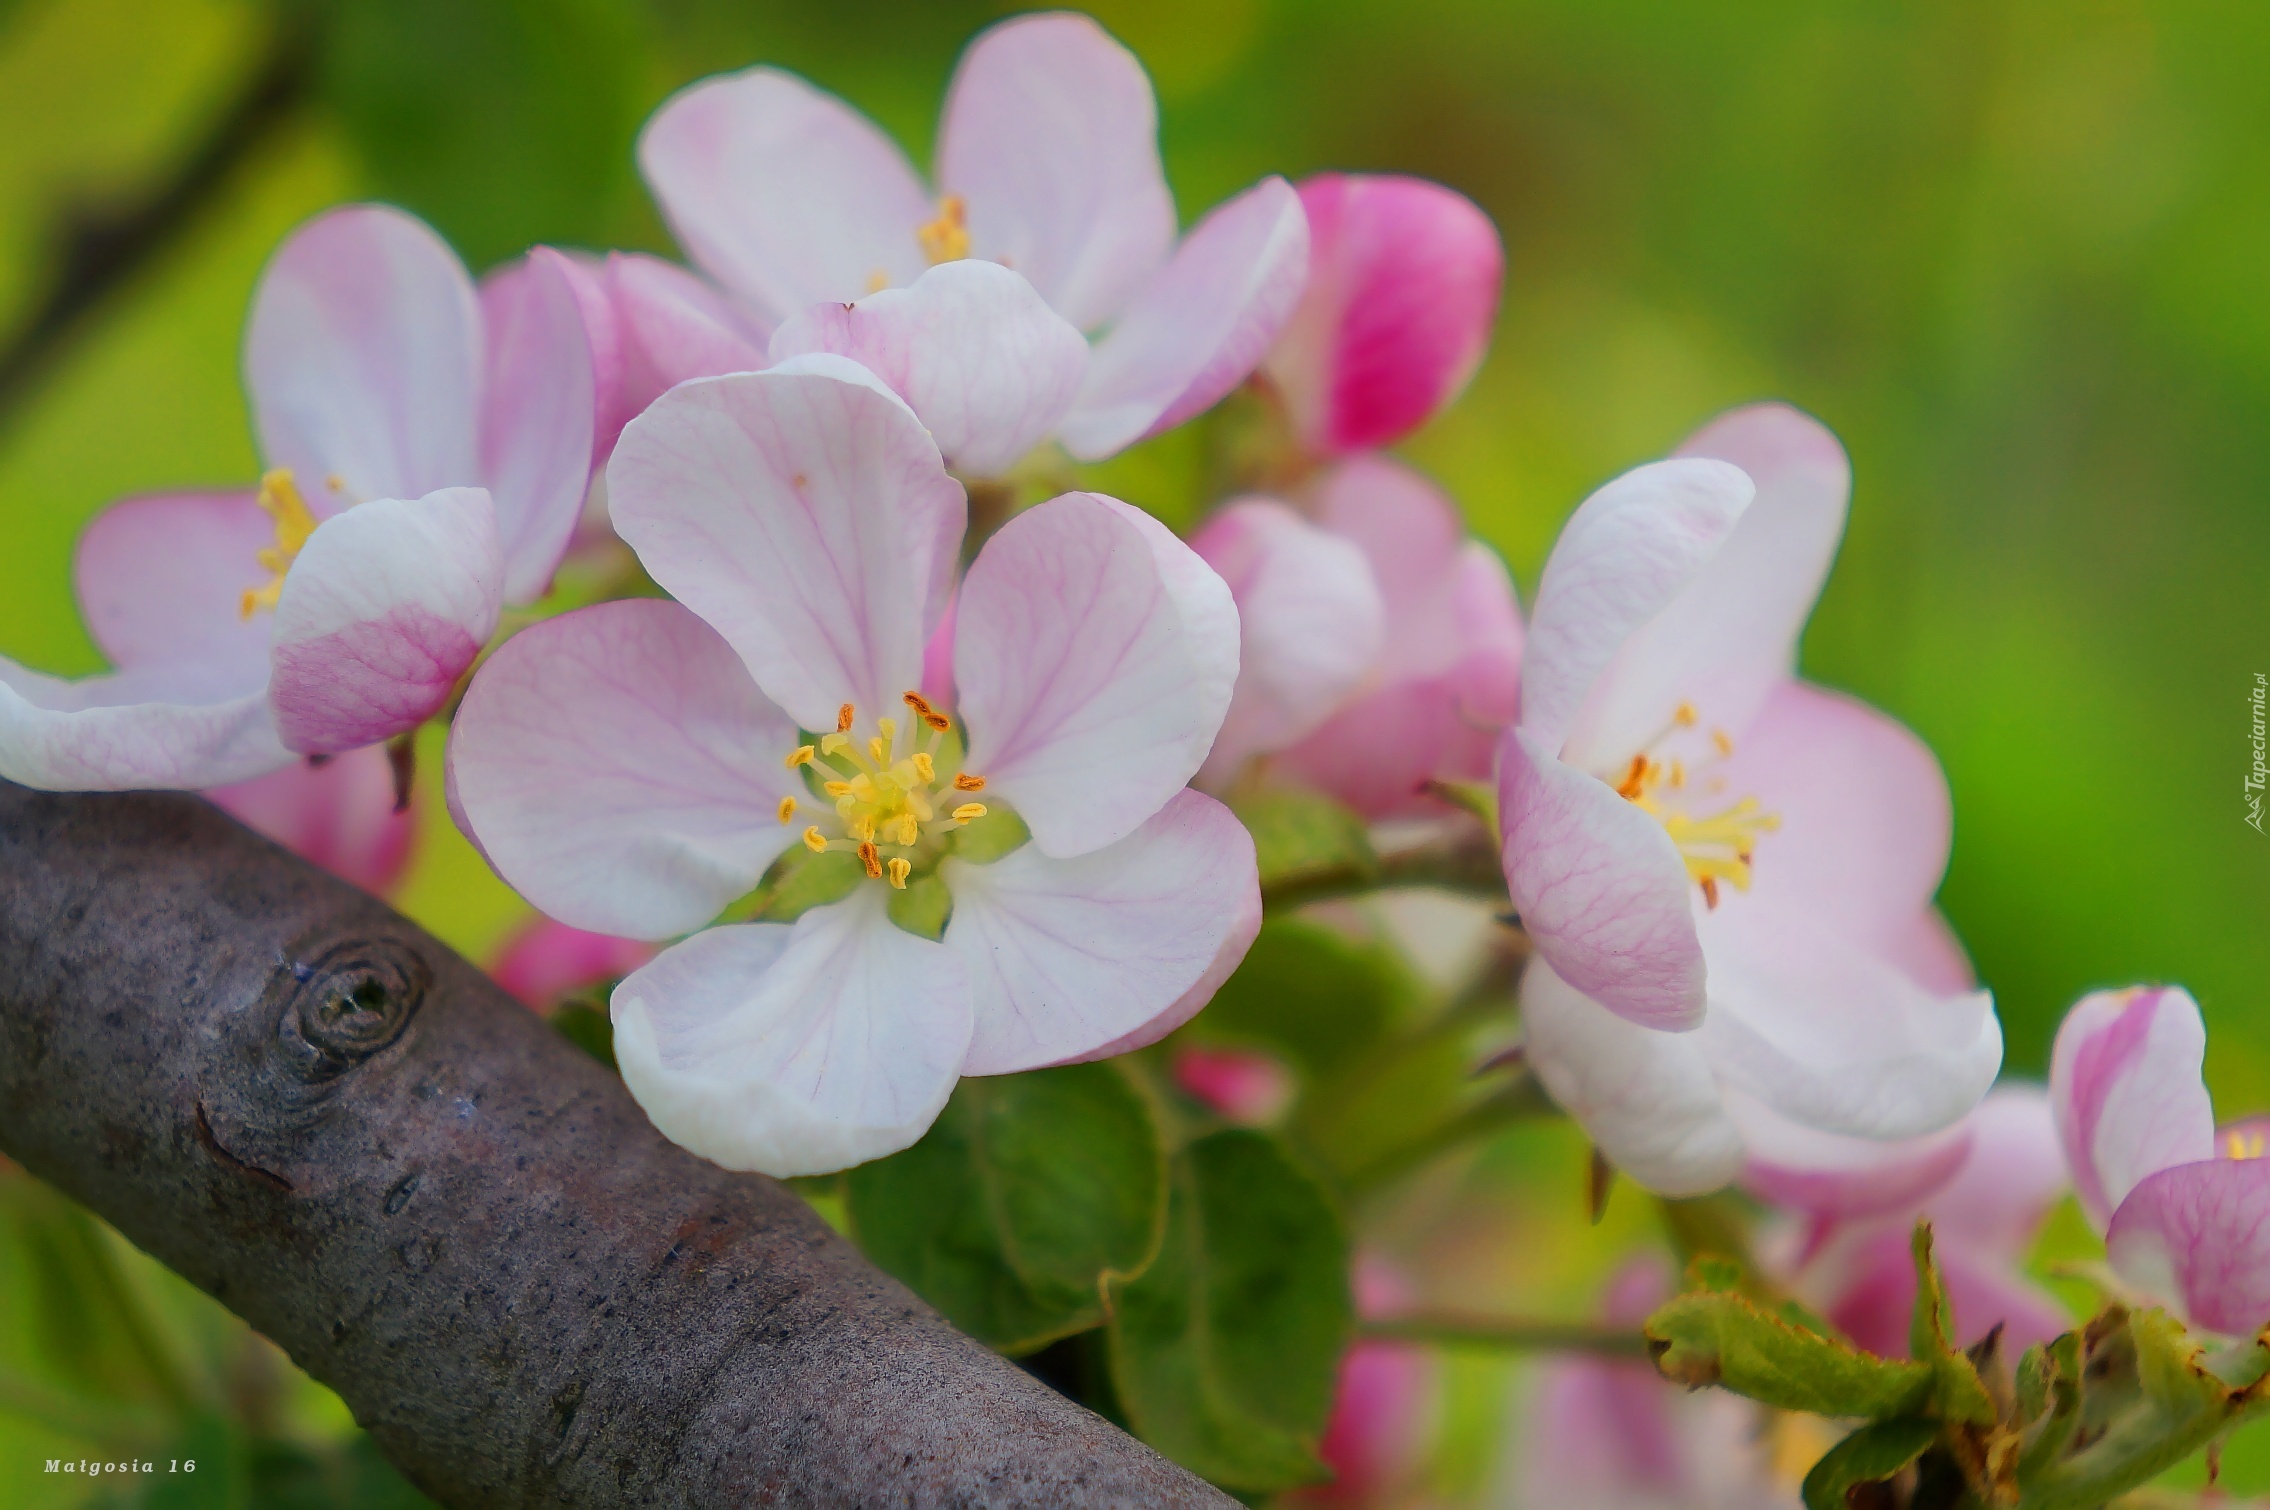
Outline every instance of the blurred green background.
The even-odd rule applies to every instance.
[[[2225,1115],[2270,1107],[2270,841],[2241,823],[2248,687],[2270,664],[2270,98],[2270,10],[2258,4],[2019,0],[1677,6],[1633,0],[1117,0],[1093,7],[1153,71],[1169,174],[1186,219],[1262,174],[1344,167],[1424,173],[1471,193],[1505,234],[1510,275],[1498,341],[1466,399],[1405,449],[1447,483],[1530,591],[1559,522],[1591,488],[1736,402],[1778,395],[1825,418],[1852,451],[1858,482],[1846,546],[1804,646],[1806,671],[1896,712],[1938,749],[1956,796],[1956,847],[1943,901],[2000,1002],[2013,1071],[2040,1074],[2061,1011],[2084,988],[2157,977],[2191,985],[2211,1024],[2210,1079]],[[737,0],[353,0],[287,9],[231,0],[0,0],[0,326],[21,323],[56,278],[60,226],[163,185],[279,55],[288,105],[193,210],[177,240],[70,335],[53,363],[0,407],[0,653],[56,673],[98,669],[68,594],[70,542],[103,502],[136,489],[241,482],[256,468],[236,373],[239,326],[262,259],[298,219],[344,198],[385,197],[428,217],[478,269],[535,243],[668,248],[630,162],[639,121],[682,82],[763,59],[798,70],[884,121],[921,161],[955,52],[999,7],[934,0],[828,6]],[[522,911],[434,811],[406,908],[475,956],[490,950]],[[1181,475],[1172,438],[1121,467],[1132,497],[1180,520],[1200,501],[1141,490]],[[37,1442],[63,1439],[0,1414],[0,1486]],[[21,1244],[0,1261],[8,1308],[32,1306]],[[0,1349],[29,1348],[21,1320],[0,1313]]]

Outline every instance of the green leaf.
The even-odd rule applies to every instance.
[[[1692,1388],[1714,1383],[1778,1408],[1828,1415],[1880,1419],[1913,1414],[1928,1400],[1934,1375],[1927,1363],[1882,1359],[1768,1313],[1747,1297],[1731,1290],[1702,1289],[1675,1297],[1649,1318],[1644,1328],[1661,1373]]]
[[[1141,1273],[1158,1249],[1167,1216],[1167,1157],[1151,1107],[1123,1071],[1110,1064],[1086,1064],[1008,1076],[965,1079],[930,1132],[910,1149],[851,1171],[845,1182],[845,1208],[853,1231],[866,1253],[965,1330],[1003,1351],[1021,1352],[1102,1323],[1105,1284]]]
[[[1333,800],[1303,789],[1274,786],[1233,799],[1230,806],[1254,838],[1261,885],[1267,888],[1343,874],[1359,878],[1377,875],[1378,863],[1361,816]]]
[[[1235,1128],[1199,1139],[1175,1158],[1167,1236],[1157,1260],[1137,1282],[1113,1286],[1113,1314],[1108,1333],[1112,1382],[1131,1423],[1147,1442],[1191,1469],[1228,1488],[1262,1493],[1316,1480],[1326,1473],[1315,1449],[1331,1405],[1338,1360],[1352,1328],[1346,1233],[1330,1198],[1273,1137]]]
[[[1941,1420],[1963,1422],[1983,1429],[1995,1425],[1999,1416],[1994,1403],[1970,1358],[1955,1345],[1953,1309],[1934,1258],[1932,1227],[1927,1220],[1917,1222],[1910,1242],[1918,1286],[1909,1330],[1911,1356],[1930,1365],[1934,1378],[1933,1396],[1934,1412]]]
[[[1324,1075],[1369,1057],[1369,1051],[1386,1036],[1416,991],[1406,968],[1390,946],[1355,941],[1335,930],[1294,917],[1266,920],[1241,965],[1219,989],[1199,1022],[1206,1035],[1268,1047],[1311,1075]]]
[[[1806,1510],[1847,1510],[1850,1489],[1889,1479],[1918,1458],[1937,1439],[1938,1423],[1924,1418],[1902,1417],[1872,1422],[1856,1430],[1831,1449],[1806,1476],[1801,1490]]]

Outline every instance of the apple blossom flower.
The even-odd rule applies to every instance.
[[[935,198],[890,139],[845,103],[769,66],[698,82],[664,103],[640,136],[639,164],[667,220],[694,263],[731,297],[728,308],[690,279],[643,275],[614,282],[617,296],[660,306],[623,311],[676,380],[742,368],[761,334],[772,361],[822,347],[865,358],[858,341],[946,349],[904,357],[908,369],[950,372],[966,322],[931,329],[906,301],[871,301],[884,290],[912,291],[926,269],[970,259],[1009,268],[1059,320],[1044,345],[1060,358],[1080,331],[1097,336],[1092,351],[1061,389],[1035,387],[1028,412],[1080,459],[1098,459],[1204,411],[1249,374],[1289,318],[1307,272],[1308,230],[1298,194],[1273,177],[1211,211],[1177,244],[1175,214],[1156,146],[1156,102],[1139,62],[1086,16],[1047,12],[1005,20],[974,39],[956,71],[939,131]],[[882,330],[834,332],[798,320],[811,310],[848,304],[850,324]],[[980,473],[1007,466],[993,447],[966,455],[942,438],[949,462]],[[927,424],[946,432],[921,395],[899,389]],[[971,393],[972,421],[999,392]],[[1005,449],[1017,426],[985,426]]]
[[[487,968],[492,980],[532,1010],[548,1013],[575,992],[616,982],[649,961],[657,951],[648,942],[573,928],[548,917],[537,916],[515,933]]]
[[[899,398],[858,365],[823,353],[766,370],[680,384],[625,429],[608,471],[616,527],[675,601],[612,601],[531,627],[504,644],[472,682],[453,727],[450,776],[458,807],[499,872],[543,911],[576,928],[654,940],[704,928],[793,844],[839,860],[851,893],[784,923],[731,923],[694,933],[624,980],[612,997],[616,1053],[630,1088],[666,1135],[724,1165],[782,1175],[830,1171],[907,1146],[930,1125],[960,1075],[1002,1073],[1116,1053],[1159,1038],[1201,1007],[1251,944],[1261,916],[1252,840],[1221,805],[1184,789],[1218,727],[1236,675],[1236,609],[1218,576],[1149,516],[1101,495],[1070,493],[1019,514],[984,546],[958,588],[954,655],[960,719],[915,690],[952,581],[967,503],[929,435]],[[936,883],[950,906],[942,930],[909,915]]]
[[[1239,602],[1243,640],[1237,693],[1200,780],[1212,790],[1228,785],[1256,755],[1274,755],[1270,768],[1338,798],[1371,818],[1406,816],[1430,811],[1418,789],[1428,779],[1482,780],[1489,777],[1497,736],[1513,716],[1523,637],[1518,601],[1503,564],[1487,546],[1467,538],[1454,506],[1427,479],[1393,459],[1371,455],[1343,462],[1322,481],[1306,517],[1274,499],[1250,498],[1231,502],[1192,537],[1192,547],[1225,577]]]
[[[2020,1268],[2054,1205],[2070,1185],[2048,1097],[2039,1086],[2008,1084],[1997,1087],[1960,1123],[1940,1134],[1896,1143],[1869,1142],[1785,1126],[1769,1131],[1753,1122],[1747,1188],[1802,1220],[1778,1266],[1797,1297],[1862,1347],[1888,1357],[1906,1353],[1915,1293],[1911,1240],[1917,1219],[1932,1221],[1937,1261],[1953,1308],[1959,1345],[1969,1346],[1999,1325],[2010,1356],[2071,1329],[2071,1320],[2056,1300],[2023,1276]]]
[[[366,747],[336,756],[299,760],[253,780],[208,790],[207,797],[247,826],[354,885],[379,896],[388,895],[407,867],[415,835],[415,812],[407,806],[398,808],[394,770],[382,748]]]
[[[1824,1434],[1817,1443],[1794,1435],[1817,1429],[1809,1417],[1775,1416],[1750,1401],[1722,1390],[1688,1391],[1662,1377],[1650,1362],[1572,1355],[1553,1360],[1538,1371],[1512,1489],[1516,1510],[1798,1510],[1801,1477],[1834,1440]],[[1636,1327],[1672,1293],[1667,1264],[1644,1257],[1627,1263],[1610,1281],[1604,1309],[1607,1322]]]
[[[1487,215],[1463,195],[1439,184],[1398,175],[1324,173],[1302,181],[1297,188],[1310,230],[1309,274],[1300,302],[1260,368],[1282,396],[1298,439],[1312,455],[1332,457],[1391,444],[1416,429],[1457,396],[1481,360],[1495,320],[1503,268],[1501,240]]]
[[[1914,1138],[1954,1124],[1984,1096],[2000,1065],[2000,1028],[1931,903],[1946,862],[1951,825],[1945,780],[1927,748],[1885,715],[1793,677],[1796,642],[1841,534],[1850,476],[1841,448],[1818,423],[1780,405],[1735,410],[1690,439],[1677,458],[1643,467],[1603,487],[1570,519],[1543,573],[1523,664],[1520,717],[1500,745],[1499,806],[1509,893],[1537,952],[1521,985],[1528,1062],[1613,1163],[1660,1194],[1693,1194],[1719,1187],[1740,1172],[1752,1108],[1815,1131],[1876,1140]]]
[[[541,594],[580,511],[590,462],[591,364],[572,293],[552,254],[537,252],[524,272],[478,292],[454,255],[422,222],[382,205],[330,211],[297,230],[272,258],[256,293],[246,336],[245,377],[268,470],[254,492],[176,494],[127,499],[97,516],[80,540],[76,561],[77,593],[93,637],[119,670],[74,684],[0,662],[0,776],[47,789],[206,787],[243,781],[286,766],[297,754],[341,753],[412,728],[439,708],[496,627],[500,606]]]
[[[2121,1279],[2195,1326],[2230,1336],[2249,1336],[2270,1322],[2270,1169],[2262,1125],[2244,1122],[2218,1133],[2203,1079],[2205,1028],[2196,1003],[2181,987],[2141,987],[2090,994],[2069,1011],[2053,1046],[2050,1084],[2057,1127],[2083,1210],[2105,1238],[2108,1258]]]

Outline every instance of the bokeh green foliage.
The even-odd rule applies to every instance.
[[[1095,9],[1144,58],[1159,86],[1167,167],[1186,218],[1265,172],[1344,167],[1422,172],[1473,194],[1505,232],[1510,275],[1498,341],[1465,401],[1409,444],[1532,589],[1557,524],[1589,489],[1734,402],[1780,395],[1824,417],[1847,441],[1859,478],[1847,544],[1804,646],[1804,668],[1907,719],[1946,763],[1958,820],[1945,906],[2000,1001],[2014,1070],[2039,1074],[2058,1014],[2086,986],[2156,978],[2189,983],[2211,1023],[2209,1075],[2226,1115],[2270,1104],[2270,842],[2239,823],[2246,685],[2270,660],[2261,581],[2270,563],[2270,306],[2261,248],[2270,238],[2270,11],[2233,0],[1934,0],[1898,8],[1769,0],[1738,7],[1669,7],[1650,0],[1114,0]],[[13,0],[0,4],[0,324],[23,316],[49,281],[58,217],[159,184],[292,23],[317,37],[302,107],[249,157],[155,265],[107,306],[0,431],[0,653],[58,673],[98,667],[68,595],[69,545],[96,507],[130,490],[241,482],[256,466],[235,374],[240,321],[261,261],[295,221],[343,198],[387,197],[431,219],[478,268],[533,243],[669,247],[631,164],[636,126],[669,91],[706,73],[771,60],[844,94],[924,156],[954,53],[1000,7],[942,0],[827,6],[760,0]],[[1252,973],[1200,1021],[1206,1033],[1283,1052],[1305,1089],[1283,1134],[1337,1195],[1361,1198],[1362,1165],[1426,1143],[1429,1117],[1489,1098],[1460,1074],[1487,1022],[1413,997],[1401,965],[1344,942],[1280,949],[1292,924],[1272,922]],[[524,914],[432,805],[404,905],[458,947],[482,955]],[[1564,1126],[1517,1123],[1466,1173],[1523,1220],[1576,1205],[1582,1150]],[[1646,1224],[1621,1200],[1601,1228],[1549,1227],[1492,1281],[1536,1303],[1581,1304],[1606,1255]],[[1139,448],[1101,471],[1106,483],[1180,525],[1204,506],[1213,440],[1196,428]],[[99,1373],[132,1354],[96,1314],[61,1309],[48,1321]],[[1455,1361],[1447,1414],[1485,1434],[1501,1409],[1480,1367]],[[70,1441],[0,1412],[0,1444]],[[32,1337],[29,1291],[9,1290],[3,1333]],[[1311,1000],[1337,1027],[1273,1022],[1287,1000]],[[1382,1065],[1365,1052],[1392,1028],[1418,1046]],[[1332,960],[1333,981],[1254,983]],[[317,1399],[308,1440],[348,1441]],[[82,1384],[139,1411],[137,1384]],[[1369,1094],[1381,1117],[1315,1113]]]

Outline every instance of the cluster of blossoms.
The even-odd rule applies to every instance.
[[[1140,65],[1082,16],[1006,21],[973,42],[951,84],[928,186],[878,128],[797,78],[765,67],[697,84],[666,102],[640,138],[639,165],[692,264],[541,249],[477,282],[424,225],[381,206],[336,210],[295,233],[259,282],[243,365],[266,470],[254,489],[127,499],[94,520],[75,562],[83,615],[115,673],[67,683],[0,662],[0,777],[48,789],[190,788],[373,891],[402,872],[407,736],[446,714],[448,811],[497,872],[544,915],[495,967],[531,1006],[606,982],[622,1077],[665,1135],[726,1166],[786,1176],[843,1170],[921,1139],[962,1078],[1071,1064],[1151,1045],[1193,1017],[1244,959],[1263,921],[1256,845],[1227,803],[1288,786],[1324,794],[1367,820],[1457,825],[1493,808],[1508,900],[1533,952],[1519,984],[1522,1063],[1616,1170],[1667,1198],[1741,1187],[1777,1215],[1762,1256],[1778,1285],[1867,1349],[1901,1352],[1915,1288],[1907,1233],[1928,1216],[1964,1337],[2048,1340],[2071,1323],[2020,1271],[2043,1217],[2071,1185],[2123,1283],[2209,1332],[2242,1335],[2270,1317],[2265,1128],[2213,1125],[2197,1007],[2172,988],[2090,996],[2065,1023],[2047,1089],[2004,1085],[1994,1006],[1934,903],[1951,842],[1950,794],[1930,750],[1888,716],[1796,677],[1797,642],[1842,538],[1852,474],[1828,430],[1780,404],[1740,408],[1591,495],[1567,522],[1525,619],[1506,571],[1429,479],[1381,451],[1436,413],[1473,373],[1494,323],[1503,256],[1482,212],[1439,185],[1376,175],[1264,180],[1179,233]],[[1534,1504],[1779,1504],[1824,1442],[1774,1439],[1739,1400],[1680,1400],[1641,1363],[1579,1359],[1542,1381],[1525,1493]],[[970,506],[1173,429],[1244,385],[1270,407],[1285,462],[1181,538],[1128,502],[1076,489],[992,519]],[[1352,1485],[1391,1477],[1400,1451],[1375,1428],[1411,1419],[1428,1374],[1405,1346],[1351,1352],[1328,1451]],[[578,543],[613,536],[661,592],[530,613]],[[1234,1120],[1272,1117],[1291,1090],[1239,1056],[1190,1050],[1179,1083]],[[1667,1274],[1641,1263],[1609,1286],[1608,1317],[1634,1323],[1667,1293]],[[1392,1308],[1396,1284],[1369,1273],[1367,1302]]]

